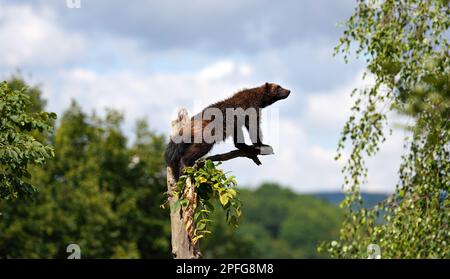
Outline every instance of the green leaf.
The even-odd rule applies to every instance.
[[[223,206],[227,205],[229,201],[229,198],[227,194],[225,193],[223,194],[221,194],[219,198],[220,202],[222,205]]]
[[[231,188],[226,190],[228,191],[228,193],[232,196],[230,197],[235,197],[237,195],[236,190],[235,190]]]
[[[200,231],[206,228],[206,223],[205,223],[201,222],[203,223],[198,223],[196,227],[197,230]]]

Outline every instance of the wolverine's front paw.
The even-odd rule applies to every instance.
[[[258,151],[259,154],[262,155],[267,155],[274,154],[273,149],[271,146],[263,144],[259,145],[254,145],[253,148]]]

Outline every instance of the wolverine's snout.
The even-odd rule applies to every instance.
[[[291,91],[289,90],[284,90],[281,95],[282,95],[283,100],[284,99],[288,97],[290,95]]]

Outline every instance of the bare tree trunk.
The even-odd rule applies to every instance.
[[[179,199],[177,196],[173,194],[176,187],[176,181],[173,175],[173,170],[169,167],[167,167],[167,176],[168,196],[170,208],[171,228],[171,232],[172,254],[175,259],[197,259],[201,257],[201,254],[199,250],[198,243],[192,244],[188,231],[186,228],[186,220],[191,220],[193,219],[186,215],[193,213],[189,210],[182,210],[182,207],[180,205],[176,210],[174,207],[175,202]],[[194,187],[190,184],[185,187]],[[189,189],[193,192],[194,192],[194,189]]]

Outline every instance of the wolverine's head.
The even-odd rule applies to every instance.
[[[262,86],[264,94],[263,99],[263,107],[269,106],[277,101],[287,98],[290,94],[290,90],[284,88],[279,85],[272,83],[267,83],[267,82]]]

